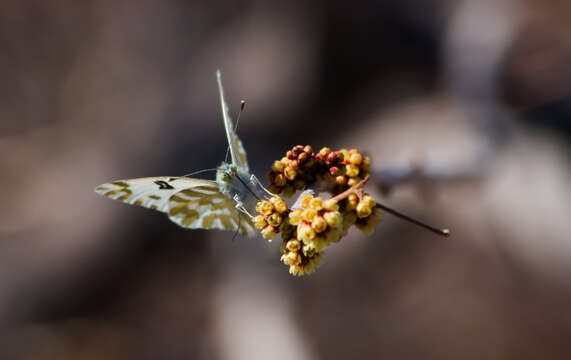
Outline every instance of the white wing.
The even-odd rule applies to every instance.
[[[184,177],[150,177],[134,179],[120,180],[100,185],[94,191],[101,195],[130,204],[138,205],[167,213],[170,220],[183,227],[188,228],[218,229],[235,231],[239,225],[242,232],[248,234],[254,234],[253,224],[244,216],[240,217],[231,199],[221,193],[216,182],[207,180]]]
[[[216,72],[219,90],[223,117],[226,133],[233,165],[234,165],[240,170],[249,174],[249,168],[245,150],[241,141],[236,134],[232,120],[229,113],[229,108],[225,100],[223,88],[221,80],[221,76],[220,69]]]
[[[234,230],[240,228],[241,232],[252,236],[255,232],[253,225],[248,217],[239,213],[235,207],[235,203],[227,196],[220,192],[216,184],[204,185],[189,188],[181,191],[173,195],[169,200],[169,217],[172,221],[185,228],[192,228]]]
[[[164,212],[168,212],[168,201],[172,195],[182,190],[198,186],[216,184],[212,181],[182,177],[148,177],[134,179],[120,180],[100,185],[96,187],[95,192],[101,195],[130,204],[138,205]]]

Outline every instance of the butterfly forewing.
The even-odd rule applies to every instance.
[[[249,167],[247,161],[246,153],[242,143],[235,132],[234,125],[230,116],[229,108],[225,100],[220,71],[217,71],[217,78],[220,96],[223,117],[225,129],[229,146],[232,162],[238,169],[245,173],[249,173]]]
[[[168,200],[174,194],[185,189],[206,184],[213,184],[216,186],[215,182],[205,180],[182,177],[169,177],[164,176],[160,177],[152,177],[120,180],[100,185],[95,190],[98,194],[127,203],[142,206],[148,208],[155,209],[162,212],[168,212]]]

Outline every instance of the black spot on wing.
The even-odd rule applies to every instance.
[[[175,189],[165,181],[161,180],[157,180],[153,182],[160,187],[158,188],[161,189]]]

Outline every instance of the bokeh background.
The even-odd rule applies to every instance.
[[[562,359],[571,357],[571,192],[570,139],[571,121],[571,6],[568,1],[536,0],[263,1],[95,0],[5,0],[0,3],[0,339],[1,359],[345,359],[349,357],[379,359]],[[271,163],[295,144],[359,148],[372,156],[377,182],[368,186],[382,202],[453,232],[451,238],[442,238],[386,215],[372,238],[355,231],[327,251],[323,264],[314,275],[295,279],[279,261],[279,243],[241,237],[232,242],[232,233],[182,230],[159,213],[107,200],[92,193],[95,185],[116,179],[157,175],[179,175],[219,165],[226,151],[214,73],[220,67],[233,113],[242,99],[249,101],[238,128],[254,172],[263,178]]]

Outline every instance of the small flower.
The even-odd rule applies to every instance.
[[[266,200],[262,200],[258,202],[256,206],[256,211],[261,214],[265,215],[269,215],[273,212],[274,208],[271,202]]]
[[[275,212],[268,216],[267,221],[268,224],[274,227],[279,227],[282,222],[282,217],[279,213]]]
[[[310,224],[305,222],[302,222],[298,227],[297,232],[297,236],[298,240],[305,242],[303,243],[308,243],[314,239],[316,235]]]
[[[342,221],[342,217],[341,214],[337,211],[329,211],[323,215],[323,217],[329,227],[334,228],[338,228]]]
[[[359,167],[354,165],[349,164],[347,165],[346,166],[346,172],[347,176],[351,177],[355,177],[359,175]]]
[[[312,220],[311,227],[314,229],[316,233],[320,233],[326,230],[326,229],[328,225],[327,221],[322,217],[321,216],[317,216]]]
[[[289,221],[291,224],[296,226],[300,224],[303,220],[303,210],[301,209],[295,209],[289,213]]]
[[[359,177],[352,177],[347,181],[347,185],[351,187],[357,185],[362,179]]]
[[[283,199],[278,196],[274,196],[271,200],[270,198],[270,202],[273,206],[278,212],[283,214],[284,213],[288,210],[287,207],[287,205]]]
[[[311,208],[307,207],[309,208],[304,209],[303,214],[303,220],[309,222],[310,222],[317,216],[317,212],[315,209]]]
[[[289,239],[291,240],[287,241],[286,246],[287,250],[294,252],[298,251],[300,248],[300,243],[297,239],[293,238],[295,239]]]
[[[361,202],[357,205],[356,210],[357,216],[360,218],[364,218],[369,217],[372,213],[372,208],[366,204],[365,204]]]
[[[323,205],[323,199],[319,197],[315,197],[311,199],[310,202],[309,206],[317,211],[321,210]]]
[[[297,172],[295,168],[291,166],[287,166],[284,170],[284,175],[286,179],[291,181],[294,180],[297,174]]]
[[[273,165],[272,166],[272,171],[276,172],[278,173],[283,171],[284,170],[284,166],[283,162],[279,161],[274,161]]]
[[[263,215],[259,215],[255,217],[254,218],[253,220],[255,228],[260,230],[267,226],[268,225]]]
[[[382,215],[381,211],[377,208],[373,208],[372,214],[368,217],[363,219],[359,219],[356,223],[356,226],[366,235],[371,235],[374,231],[377,223],[381,220],[382,216]]]
[[[267,239],[271,242],[274,238],[277,233],[276,229],[272,226],[270,225],[268,225],[262,229],[261,232],[262,236]]]
[[[363,158],[361,154],[357,152],[355,152],[350,155],[349,160],[350,164],[357,166],[359,166],[362,162]]]
[[[279,187],[282,187],[286,185],[287,181],[287,179],[284,174],[280,173],[273,178],[273,180],[274,184]]]
[[[356,207],[358,203],[358,199],[357,195],[354,194],[350,194],[347,198],[346,208],[349,210],[354,210]]]

